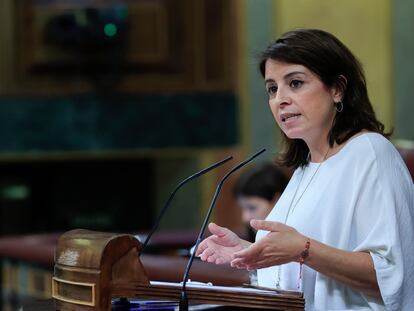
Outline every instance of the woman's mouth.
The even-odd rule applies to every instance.
[[[280,116],[282,122],[285,122],[292,121],[298,118],[301,114],[299,113],[285,113]]]

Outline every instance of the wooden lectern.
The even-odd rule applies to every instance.
[[[150,282],[140,261],[138,255],[140,248],[140,242],[132,235],[97,232],[79,229],[66,232],[60,237],[56,248],[54,274],[52,282],[52,295],[55,300],[57,310],[68,311],[76,310],[83,311],[110,311],[112,298],[155,299],[173,301],[179,301],[182,286],[178,283],[156,282]],[[304,310],[304,299],[302,295],[281,293],[274,291],[263,291],[234,287],[200,286],[192,286],[187,284],[187,293],[190,304],[211,304],[259,309],[284,310]]]

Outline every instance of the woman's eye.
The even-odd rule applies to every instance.
[[[278,86],[272,85],[268,87],[267,90],[268,94],[269,94],[271,95],[276,93],[278,88],[276,87]]]
[[[256,212],[257,208],[257,207],[253,205],[249,205],[247,208],[248,211],[251,212]]]
[[[297,80],[292,80],[290,83],[290,87],[295,88],[299,88],[303,83],[303,81]]]

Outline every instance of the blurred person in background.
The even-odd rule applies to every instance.
[[[253,242],[255,238],[256,232],[250,225],[250,221],[254,219],[264,220],[273,208],[283,192],[288,182],[288,179],[284,172],[276,164],[268,163],[265,163],[255,166],[242,174],[237,181],[233,190],[233,195],[237,202],[237,203],[241,210],[243,224],[246,224],[248,231],[248,240]]]

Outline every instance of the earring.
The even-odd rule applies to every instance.
[[[343,105],[342,101],[338,101],[340,102],[336,103],[335,108],[338,113],[342,112],[343,110]]]

